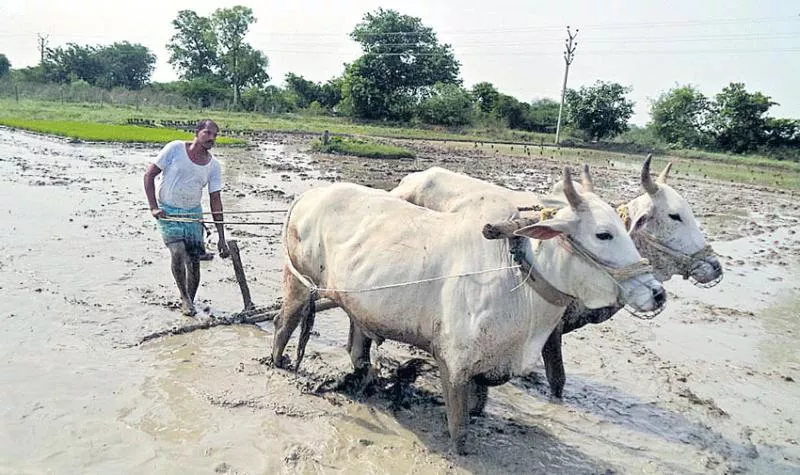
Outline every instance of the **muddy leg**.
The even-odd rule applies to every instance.
[[[200,265],[199,260],[190,256],[187,256],[186,266],[187,278],[187,286],[188,294],[192,302],[194,302],[200,282]]]
[[[468,398],[469,416],[481,416],[488,400],[489,387],[478,383],[473,380],[468,383]]]
[[[374,376],[372,369],[370,355],[372,340],[365,334],[354,320],[350,318],[349,334],[347,347],[354,369],[353,377],[356,378],[354,382],[358,387],[362,391],[374,381]]]
[[[367,369],[371,366],[370,353],[372,341],[369,337],[368,338],[351,317],[350,322],[348,344],[347,348],[355,371],[357,372],[361,370]]]
[[[562,398],[565,381],[565,371],[563,363],[561,335],[562,337],[563,322],[560,321],[547,340],[542,350],[542,355],[545,367],[547,379],[551,389],[551,396],[557,398]]]
[[[181,300],[181,310],[184,315],[191,316],[195,315],[196,311],[193,304],[193,299],[189,294],[187,279],[187,271],[190,259],[186,251],[185,242],[179,241],[167,245],[171,255],[171,269],[173,276],[178,288]]]
[[[469,420],[468,395],[469,382],[465,382],[455,383],[451,382],[449,371],[444,361],[437,358],[443,390],[447,419],[448,428],[451,440],[451,450],[459,454],[465,454],[465,445],[467,430],[467,424]]]
[[[309,300],[310,292],[308,288],[295,278],[288,269],[284,268],[283,302],[280,317],[275,320],[275,334],[273,340],[272,358],[276,367],[281,368],[287,367],[289,363],[288,358],[283,355],[286,346],[292,334],[309,310]]]

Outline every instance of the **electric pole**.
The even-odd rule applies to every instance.
[[[45,53],[47,49],[47,43],[50,35],[37,34],[39,46],[40,54],[40,65],[44,63],[45,57]]]
[[[567,83],[569,68],[574,58],[574,52],[578,42],[574,41],[577,36],[579,30],[577,28],[574,34],[570,31],[570,27],[568,25],[567,27],[568,38],[565,40],[566,46],[564,54],[565,66],[565,71],[562,89],[561,101],[559,110],[556,133],[555,144],[558,145],[560,140],[560,131]]]

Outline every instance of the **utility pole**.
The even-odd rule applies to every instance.
[[[40,65],[44,63],[45,57],[45,53],[47,49],[47,43],[49,39],[49,35],[37,34],[39,46],[40,54]]]
[[[569,68],[574,58],[574,52],[578,42],[574,41],[577,36],[579,30],[577,28],[574,34],[570,31],[570,27],[568,25],[567,27],[568,38],[565,40],[566,46],[564,54],[565,66],[565,71],[562,89],[561,101],[559,111],[556,133],[555,144],[558,145],[560,140],[560,131],[567,83]]]

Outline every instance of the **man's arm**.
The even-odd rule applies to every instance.
[[[151,214],[156,218],[167,216],[165,212],[159,208],[155,194],[155,179],[162,171],[159,167],[152,163],[148,168],[144,175],[144,188]]]
[[[228,257],[229,253],[225,237],[224,228],[223,208],[220,191],[216,191],[209,194],[209,200],[213,218],[217,231],[219,239],[218,244],[219,253],[220,257],[224,258]]]

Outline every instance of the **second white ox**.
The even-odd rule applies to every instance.
[[[470,408],[486,397],[487,385],[502,384],[515,375],[527,374],[537,361],[539,352],[563,313],[564,306],[551,303],[524,282],[526,277],[515,262],[509,240],[486,240],[481,233],[484,224],[502,222],[519,216],[515,205],[496,195],[477,198],[470,213],[442,213],[416,206],[384,192],[352,184],[342,183],[310,190],[297,198],[290,209],[284,229],[286,252],[282,313],[277,320],[272,355],[276,366],[286,367],[285,346],[298,324],[312,321],[316,296],[329,298],[343,308],[361,335],[378,340],[390,339],[414,345],[433,354],[440,370],[449,431],[454,448],[461,452]],[[563,191],[569,203],[551,219],[518,230],[517,255],[534,268],[558,291],[579,298],[589,307],[606,307],[622,299],[638,310],[651,311],[665,304],[665,291],[646,267],[615,211],[592,193],[577,194],[566,170]],[[620,283],[610,275],[625,268],[633,271]],[[356,350],[350,354],[356,367],[363,356]]]

